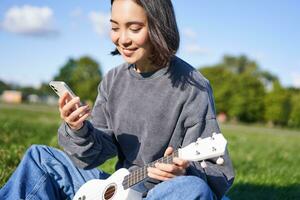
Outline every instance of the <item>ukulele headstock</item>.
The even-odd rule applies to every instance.
[[[225,154],[227,142],[223,135],[220,133],[216,134],[215,132],[211,137],[203,138],[198,138],[197,141],[190,144],[183,148],[179,149],[179,157],[186,160],[193,161],[200,161],[212,158],[214,158],[222,156]],[[220,159],[217,163],[218,164],[223,164],[224,160]]]

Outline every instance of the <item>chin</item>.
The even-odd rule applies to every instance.
[[[123,58],[127,63],[131,64],[135,64],[137,60],[132,58],[130,58],[123,56]]]
[[[122,56],[125,61],[130,64],[134,64],[140,60],[142,59],[138,56],[136,55],[133,55],[129,57],[122,54]]]

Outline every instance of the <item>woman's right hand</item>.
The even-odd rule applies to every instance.
[[[80,98],[78,97],[72,98],[67,92],[59,98],[59,105],[60,117],[69,125],[71,129],[76,130],[74,131],[78,130],[83,127],[84,122],[90,115],[91,114],[89,105],[86,105],[80,106]]]

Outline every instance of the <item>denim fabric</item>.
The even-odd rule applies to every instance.
[[[75,191],[77,191],[82,184],[91,179],[99,178],[100,179],[106,179],[109,175],[97,169],[85,170],[75,167],[71,160],[67,156],[67,155],[60,150],[45,146],[39,145],[33,145],[28,149],[16,170],[4,186],[0,191],[0,200],[17,200],[21,199],[32,200],[44,200],[69,199],[73,198]]]
[[[206,182],[199,178],[195,176],[181,176],[165,181],[157,185],[151,190],[149,192],[147,196],[144,200],[212,200],[213,198],[213,194]]]
[[[79,188],[83,184],[87,181],[93,179],[106,179],[110,175],[98,169],[86,170],[76,167],[65,153],[57,149],[40,145],[32,145],[26,152],[22,160],[16,170],[5,185],[0,190],[0,200],[45,200],[72,199],[75,193]],[[148,196],[143,200],[156,200],[160,199],[177,200],[188,200],[213,199],[212,193],[208,185],[200,178],[193,176],[181,176],[159,184],[149,191]]]

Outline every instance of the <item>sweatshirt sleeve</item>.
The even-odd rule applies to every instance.
[[[230,187],[233,183],[234,177],[234,172],[231,160],[228,153],[227,148],[225,154],[223,157],[224,161],[224,165],[217,165],[216,162],[217,158],[209,159],[205,161],[207,165],[207,168],[202,168],[200,162],[191,162],[189,167],[187,170],[187,175],[194,175],[199,177],[206,181],[218,199],[221,199],[224,194],[228,191]],[[220,131],[215,115],[214,103],[211,88],[208,82],[207,88],[206,95],[202,95],[201,102],[201,113],[199,116],[199,112],[191,116],[195,122],[186,129],[185,135],[183,139],[182,145],[183,147],[191,143],[196,141],[198,137],[204,138],[212,136],[213,133],[220,133]],[[195,103],[190,104],[195,108],[200,105],[198,100],[195,97]],[[200,110],[194,109],[195,111]]]
[[[58,130],[58,140],[59,144],[64,150],[76,166],[86,169],[94,168],[105,162],[108,159],[113,157],[117,155],[117,148],[115,144],[115,139],[113,131],[108,122],[109,117],[106,106],[107,98],[107,89],[105,80],[104,79],[100,85],[99,84],[97,98],[92,111],[91,119],[84,122],[84,126],[79,130],[75,131],[70,128],[67,123],[63,122]]]

